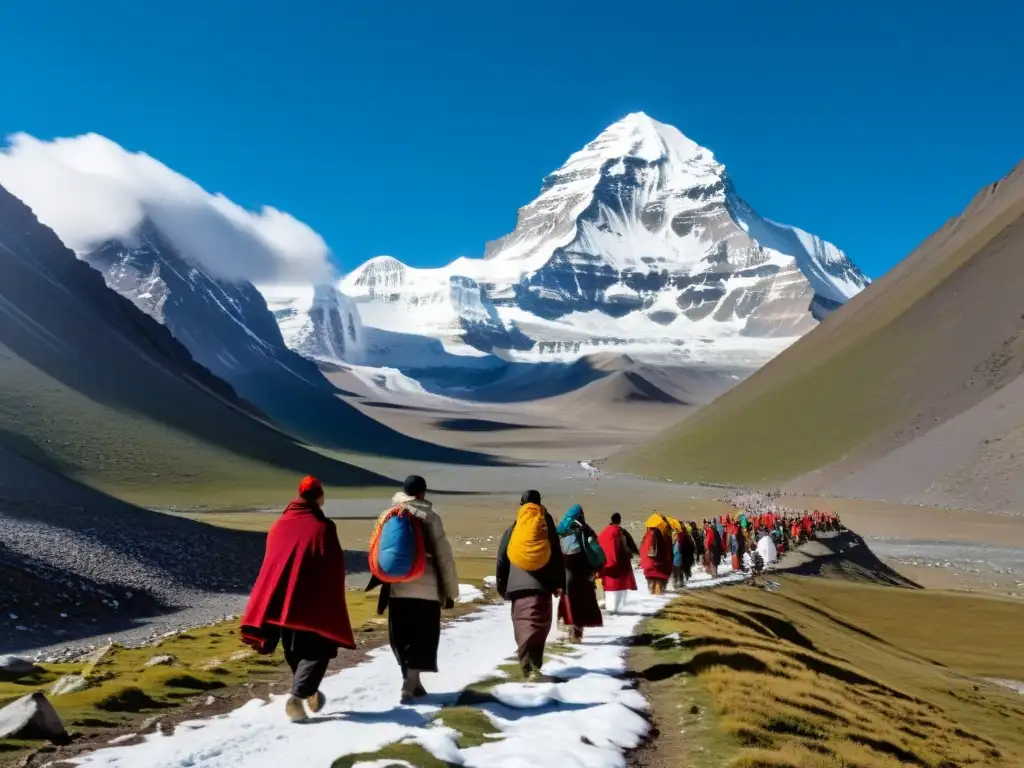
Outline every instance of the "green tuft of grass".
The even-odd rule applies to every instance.
[[[375,752],[344,756],[334,761],[331,768],[350,768],[364,762],[372,762],[380,768],[406,768],[410,765],[420,768],[451,768],[454,764],[449,763],[439,760],[421,746],[414,744],[402,744],[391,744]]]
[[[495,728],[489,717],[482,710],[467,706],[455,706],[445,708],[434,716],[434,721],[452,729],[459,733],[456,743],[459,749],[466,749],[488,743],[492,740],[491,735],[495,733]]]
[[[630,661],[652,706],[660,737],[646,748],[658,755],[689,754],[695,768],[772,766],[776,768],[889,768],[896,765],[997,767],[1024,764],[1024,703],[970,675],[998,667],[1004,676],[1024,676],[1024,663],[1013,650],[1024,627],[1024,617],[1014,601],[786,576],[774,594],[748,587],[681,597],[641,627],[641,638],[678,633],[678,643],[644,643],[632,648]],[[961,636],[943,631],[952,615],[971,616],[971,630],[997,647],[982,659],[973,659]]]

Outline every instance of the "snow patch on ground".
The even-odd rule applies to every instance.
[[[303,724],[292,724],[283,717],[283,696],[273,696],[269,702],[253,700],[229,714],[181,724],[172,734],[152,734],[136,745],[112,747],[76,759],[76,764],[93,768],[235,768],[277,768],[282,765],[326,766],[346,754],[373,753],[395,742],[417,743],[443,761],[481,768],[559,766],[570,768],[622,768],[624,752],[639,745],[649,727],[644,715],[648,704],[622,675],[625,668],[625,642],[640,621],[664,607],[673,596],[650,596],[639,573],[640,590],[632,595],[623,612],[605,616],[605,627],[587,630],[584,642],[547,663],[542,672],[560,682],[498,684],[492,691],[495,700],[477,707],[494,723],[494,741],[460,751],[456,732],[443,726],[444,708],[455,704],[461,691],[473,683],[505,675],[498,669],[514,656],[515,647],[508,605],[489,605],[444,629],[439,652],[440,673],[424,676],[424,685],[433,693],[411,707],[399,703],[400,674],[389,648],[371,650],[368,661],[326,679],[321,687],[329,702],[323,711]],[[687,588],[700,588],[742,580],[742,574],[729,574],[717,580],[698,572]],[[395,761],[367,761],[360,766],[401,765]],[[480,591],[462,584],[460,598]],[[552,640],[561,634],[553,627]]]
[[[462,603],[470,603],[478,600],[482,600],[484,596],[482,591],[475,586],[464,584],[459,584],[459,591],[460,593],[457,602]]]

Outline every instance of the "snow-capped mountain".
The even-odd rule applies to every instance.
[[[439,365],[480,365],[484,358],[529,361],[575,359],[594,352],[618,351],[644,359],[678,363],[717,363],[758,367],[816,325],[821,318],[864,288],[868,281],[840,249],[806,232],[762,218],[736,193],[722,163],[673,127],[636,112],[616,122],[544,180],[539,197],[521,209],[513,232],[488,244],[482,259],[461,258],[439,269],[414,269],[391,257],[376,257],[357,268],[339,283],[340,292],[354,301],[363,330],[360,362],[416,369]],[[314,357],[345,359],[332,341],[312,339],[317,323],[302,320],[302,334],[290,331],[294,318],[284,318],[282,325],[288,345]]]
[[[355,355],[360,332],[357,315],[343,310],[351,304],[333,287],[285,292],[293,306],[284,306],[282,297],[267,291],[272,306],[250,282],[227,280],[211,274],[175,248],[160,227],[147,219],[128,237],[108,242],[81,257],[101,273],[108,286],[164,325],[195,359],[231,385],[272,420],[303,440],[330,447],[422,460],[429,459],[479,463],[485,459],[473,454],[442,448],[403,435],[361,413],[338,397],[339,392],[309,357],[338,358]],[[310,356],[306,357],[285,344],[282,327],[289,333],[289,341]],[[322,348],[302,345],[303,338],[327,345]]]

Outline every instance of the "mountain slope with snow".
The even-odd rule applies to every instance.
[[[488,245],[482,259],[461,258],[439,269],[414,269],[391,257],[377,257],[356,268],[338,287],[355,302],[368,343],[361,349],[363,363],[410,368],[482,365],[485,357],[516,361],[573,360],[593,352],[614,351],[673,364],[721,364],[758,367],[816,325],[819,320],[864,288],[868,281],[841,250],[809,233],[761,218],[736,192],[724,168],[713,155],[674,128],[636,112],[616,122],[544,180],[539,197],[520,210],[515,230]],[[339,358],[327,343],[314,345],[313,357]],[[308,353],[308,339],[286,338],[289,344]]]
[[[458,463],[490,463],[489,457],[441,448],[409,437],[383,425],[348,404],[309,357],[351,358],[356,352],[361,332],[356,314],[346,310],[351,303],[331,286],[264,294],[248,281],[218,277],[174,246],[165,229],[147,219],[127,237],[106,242],[84,256],[112,288],[169,329],[194,358],[230,384],[286,430],[306,441],[332,448],[415,459],[443,460]],[[323,349],[302,343],[303,338],[327,345]],[[293,349],[285,344],[281,328],[286,329]]]

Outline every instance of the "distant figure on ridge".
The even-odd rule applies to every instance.
[[[603,627],[603,619],[597,599],[594,577],[606,563],[605,554],[597,540],[597,535],[587,523],[581,505],[575,504],[565,514],[557,527],[566,573],[566,588],[559,602],[558,617],[567,626],[569,643],[581,643],[585,627]]]
[[[625,606],[629,591],[636,591],[637,587],[633,571],[631,559],[635,549],[635,542],[630,549],[631,536],[621,525],[621,515],[615,512],[611,517],[611,522],[600,534],[598,539],[605,556],[605,564],[601,571],[602,585],[605,597],[605,610],[612,614],[617,613]]]
[[[323,514],[324,491],[316,477],[305,477],[299,485],[298,495],[269,530],[264,560],[241,622],[242,641],[264,654],[271,654],[280,642],[285,658],[294,675],[291,693],[285,705],[286,714],[293,721],[305,719],[307,710],[317,714],[323,707],[326,699],[319,689],[331,659],[336,658],[338,648],[355,649],[355,644],[346,605],[344,555],[334,522]]]
[[[553,620],[552,597],[561,595],[565,588],[566,576],[560,544],[554,521],[542,505],[540,493],[534,489],[523,493],[516,521],[504,534],[498,548],[496,571],[497,592],[504,598],[511,601],[512,620],[520,667],[526,679],[538,679],[543,662],[544,650]]]
[[[441,628],[441,609],[452,609],[459,594],[459,584],[453,552],[440,517],[426,498],[427,484],[423,477],[412,475],[405,479],[403,490],[393,495],[391,507],[379,516],[370,545],[370,567],[374,577],[383,583],[378,612],[387,607],[389,642],[402,674],[401,702],[406,703],[427,694],[420,680],[422,672],[438,672],[437,657]]]

